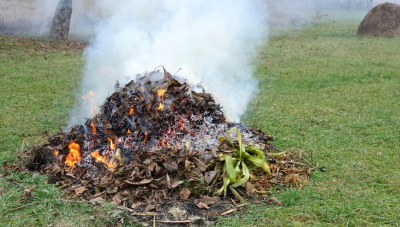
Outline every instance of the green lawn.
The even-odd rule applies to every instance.
[[[331,16],[301,29],[272,31],[273,36],[261,49],[255,60],[257,68],[256,76],[259,81],[259,92],[250,104],[242,122],[262,129],[276,138],[274,144],[283,150],[294,147],[313,155],[314,163],[327,168],[327,172],[314,171],[309,184],[302,189],[293,189],[273,195],[283,202],[284,207],[268,205],[254,206],[220,219],[219,226],[300,226],[304,225],[321,226],[393,226],[400,224],[400,159],[400,39],[389,39],[354,36],[360,20],[343,20]],[[68,123],[69,109],[73,106],[82,74],[83,60],[81,56],[83,45],[75,43],[59,43],[42,40],[19,39],[0,36],[0,160],[14,160],[16,152],[20,150],[23,139],[27,139],[30,145],[45,140],[47,131],[53,133]],[[14,174],[0,178],[0,186],[6,189],[0,197],[0,223],[6,226],[42,226],[60,224],[61,226],[86,225],[107,225],[110,207],[100,207],[78,202],[61,202],[62,193],[52,185],[47,185],[45,176],[36,175]],[[33,187],[33,197],[23,197],[26,186]],[[13,209],[32,203],[36,204],[13,211]],[[22,183],[8,182],[12,178]]]

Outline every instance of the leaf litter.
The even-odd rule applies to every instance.
[[[158,221],[165,226],[173,226],[172,222],[190,220],[190,223],[210,224],[218,216],[239,210],[241,206],[248,204],[247,200],[256,201],[271,194],[273,189],[284,189],[292,186],[299,188],[306,184],[311,172],[311,165],[300,163],[307,158],[293,151],[281,152],[269,142],[274,139],[260,130],[246,127],[239,123],[230,122],[213,95],[205,92],[201,86],[188,84],[184,79],[172,75],[165,70],[141,74],[122,88],[116,87],[116,91],[106,99],[99,113],[82,124],[73,126],[66,132],[61,131],[56,135],[49,135],[48,142],[34,146],[21,152],[19,165],[3,163],[3,167],[7,176],[9,169],[23,172],[32,171],[50,175],[47,183],[53,183],[66,192],[64,200],[79,199],[86,200],[94,204],[106,201],[135,213],[156,212]],[[142,223],[154,221],[151,217],[145,215],[131,219]],[[280,206],[284,206],[275,196],[268,200]],[[179,214],[171,215],[172,210],[184,210]],[[28,188],[26,194],[31,195]]]

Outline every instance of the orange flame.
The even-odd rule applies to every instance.
[[[110,142],[110,147],[114,150],[116,148],[116,144],[114,144],[111,138],[107,137],[107,138]]]
[[[92,134],[95,135],[96,135],[97,130],[96,129],[94,122],[91,122],[92,130]]]
[[[57,150],[53,153],[55,153],[56,159],[58,159],[59,153],[59,151]]]
[[[106,157],[101,156],[99,153],[99,151],[95,150],[97,151],[91,152],[91,156],[98,162],[102,162],[106,164],[108,164],[106,165],[110,168],[113,168],[113,166],[106,161]]]
[[[161,99],[161,101],[158,108],[156,109],[159,110],[163,110],[164,108],[164,100],[163,96],[165,92],[165,91],[164,89],[160,89],[158,90],[157,91],[158,95]]]
[[[132,116],[134,113],[134,108],[132,107],[130,107],[129,114],[130,115]]]
[[[145,138],[143,146],[144,145],[145,145],[147,138],[148,134],[149,133],[145,132]]]
[[[65,163],[67,165],[71,167],[74,167],[76,163],[80,161],[81,159],[80,145],[74,142],[72,142],[68,145],[69,151],[69,152],[66,158]]]
[[[161,146],[164,146],[166,141],[165,139],[162,139],[161,144]]]
[[[129,134],[133,133],[132,132],[131,133],[128,127],[127,133]]]
[[[163,110],[164,106],[162,103],[160,103],[158,108],[156,109],[159,110]]]

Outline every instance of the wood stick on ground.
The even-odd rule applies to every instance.
[[[225,212],[221,213],[221,216],[231,213],[237,211],[237,209],[233,209],[229,210]]]

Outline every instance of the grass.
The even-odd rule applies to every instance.
[[[314,161],[321,167],[327,167],[327,172],[316,171],[311,178],[309,184],[302,189],[291,189],[274,195],[283,203],[284,207],[265,205],[252,206],[225,218],[221,218],[217,226],[394,226],[400,224],[400,167],[399,163],[400,141],[400,52],[399,39],[389,39],[354,36],[359,20],[342,20],[340,15],[331,16],[302,29],[278,31],[260,51],[255,61],[259,83],[259,92],[250,104],[243,121],[249,125],[258,127],[275,137],[274,144],[284,150],[293,147],[312,153]],[[0,160],[14,160],[13,156],[20,148],[23,139],[27,139],[30,144],[43,141],[45,132],[55,133],[59,126],[63,127],[68,122],[68,111],[74,103],[83,64],[81,56],[82,47],[68,48],[69,43],[55,43],[44,40],[36,40],[0,37],[0,120]],[[5,191],[0,197],[0,223],[6,226],[38,226],[59,224],[63,226],[82,225],[106,225],[110,207],[100,207],[78,202],[61,202],[62,192],[46,183],[46,177],[38,175],[14,174],[0,178],[0,187],[5,187]],[[23,189],[35,187],[32,198],[25,198]],[[33,202],[40,203],[10,212],[14,208]],[[6,179],[17,179],[23,183],[6,182]],[[95,221],[88,218],[96,215]],[[58,210],[60,215],[53,215]]]

